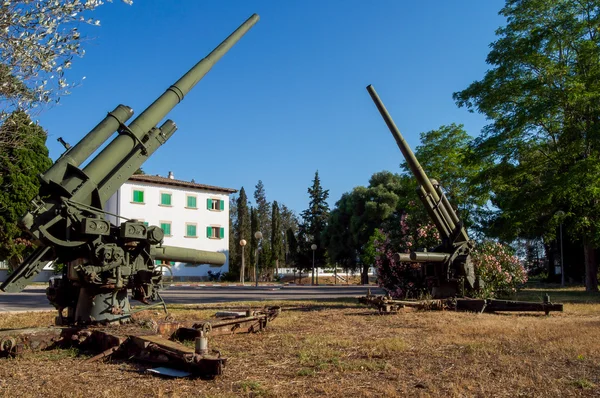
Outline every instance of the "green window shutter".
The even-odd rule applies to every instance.
[[[224,200],[220,200],[220,210],[223,211],[224,209]]]
[[[212,208],[212,199],[208,198],[210,199],[207,199],[207,209],[211,210]]]
[[[143,223],[145,226],[149,226],[149,223],[144,221]]]
[[[171,224],[167,223],[161,223],[161,228],[163,231],[165,235],[171,235]]]
[[[196,237],[196,226],[194,225],[187,225],[187,236],[192,237]]]
[[[212,236],[212,227],[207,227],[207,238],[211,238]]]
[[[196,197],[192,196],[188,196],[187,199],[187,207],[190,208],[196,208]]]
[[[161,204],[164,205],[171,205],[171,194],[166,193],[162,193],[161,196]]]
[[[139,203],[143,203],[144,201],[144,193],[143,191],[135,190],[133,192],[133,202]]]
[[[223,239],[225,235],[225,228],[220,228],[220,238]]]
[[[170,265],[175,265],[175,262],[174,261],[170,261]]]
[[[162,262],[161,260],[155,260],[155,265],[159,265],[163,263]]]

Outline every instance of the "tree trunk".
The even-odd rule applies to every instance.
[[[364,264],[363,267],[361,275],[361,284],[364,285],[368,285],[369,283],[369,279],[368,275],[369,265]]]
[[[547,267],[547,274],[548,276],[546,281],[550,281],[553,280],[555,263],[554,246],[551,244],[546,244],[545,242],[544,247],[548,262]]]
[[[585,272],[585,281],[586,291],[591,292],[598,292],[598,266],[596,257],[595,253],[595,249],[587,240],[584,244]]]

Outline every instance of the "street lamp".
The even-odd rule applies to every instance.
[[[311,250],[313,251],[312,270],[312,284],[315,285],[315,252],[317,248],[317,245],[313,243],[311,246]],[[318,279],[318,276],[317,277]]]
[[[240,244],[242,249],[241,266],[240,278],[240,282],[244,285],[245,279],[245,262],[244,249],[247,243],[247,241],[243,239],[239,242]]]
[[[564,267],[563,248],[563,243],[562,232],[563,220],[565,215],[564,211],[560,210],[555,213],[555,217],[556,216],[560,218],[560,246],[561,268],[561,286],[564,287],[565,283],[565,271]]]
[[[260,231],[256,231],[254,235],[254,236],[257,240],[257,245],[255,255],[255,286],[258,287],[258,255],[260,243],[260,241],[262,238],[262,234]]]

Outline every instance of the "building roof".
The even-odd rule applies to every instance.
[[[186,188],[198,189],[228,193],[229,194],[238,192],[236,189],[220,187],[179,180],[154,175],[138,174],[130,177],[128,181],[135,182],[140,182],[151,183],[159,185],[165,185],[181,187]]]

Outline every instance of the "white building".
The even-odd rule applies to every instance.
[[[125,183],[118,190],[106,203],[106,211],[128,219],[136,219],[162,228],[165,233],[164,245],[225,253],[227,260],[223,266],[171,263],[174,278],[185,277],[206,277],[209,270],[215,273],[229,271],[229,195],[238,191],[233,189],[206,185],[174,179],[173,173],[169,172],[169,178],[149,175],[134,175]],[[121,220],[114,216],[107,216],[114,225],[119,225]]]

